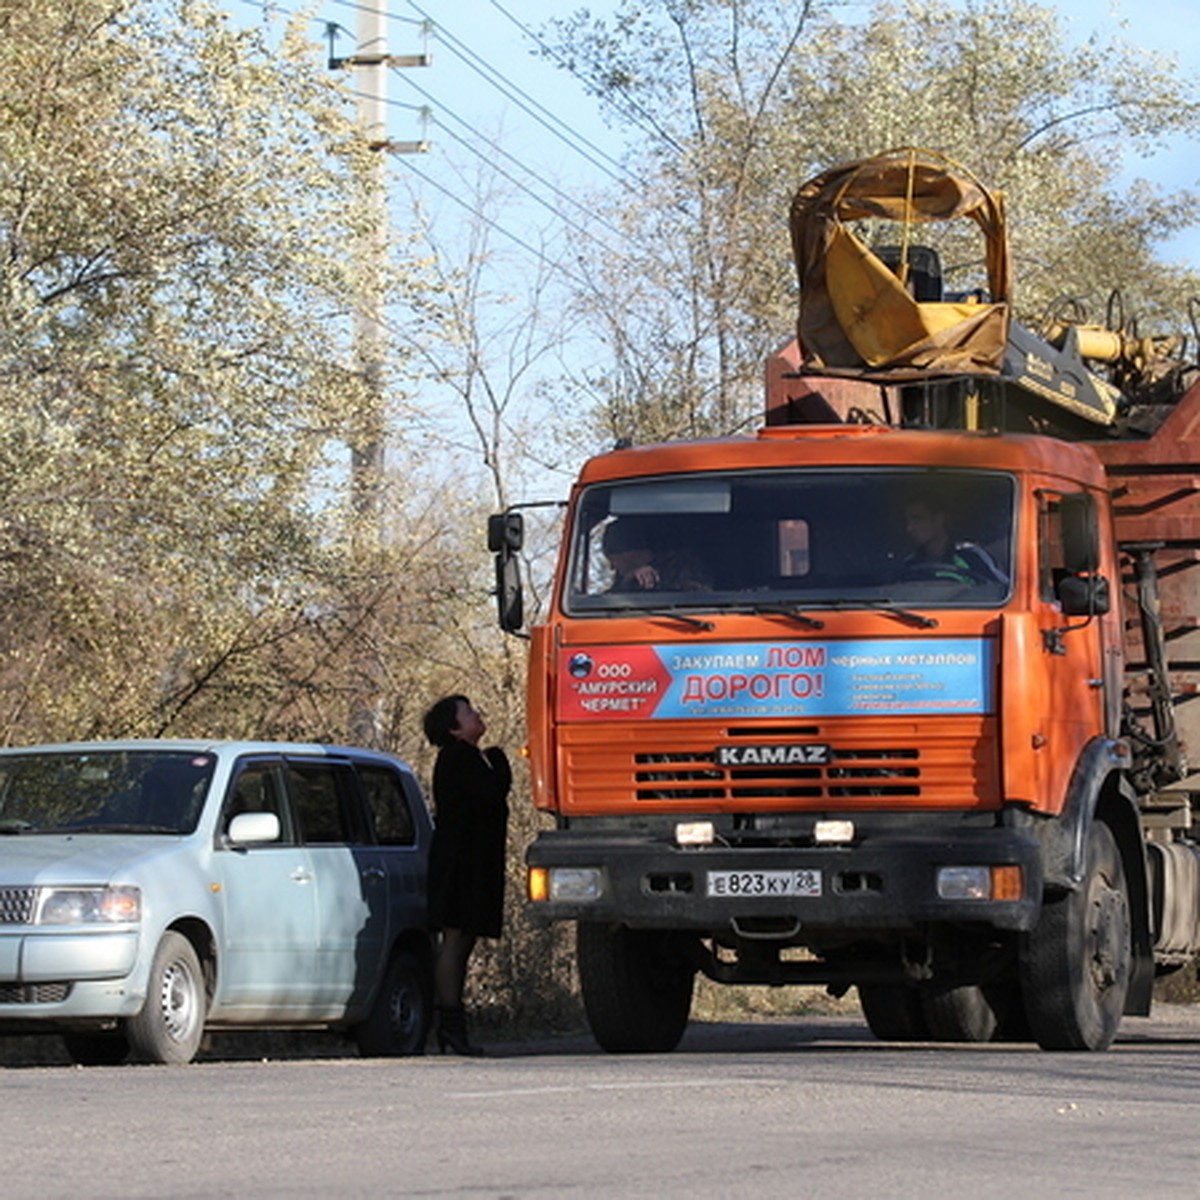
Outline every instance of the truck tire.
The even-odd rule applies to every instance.
[[[961,985],[956,987],[928,990],[922,996],[922,1005],[931,1040],[947,1042],[982,1043],[994,1040],[1000,1025],[1000,1018],[985,989],[977,985]]]
[[[1033,1036],[1044,1050],[1104,1050],[1113,1042],[1123,1011],[1130,977],[1132,954],[1130,907],[1126,882],[1118,848],[1110,828],[1096,820],[1088,833],[1083,881],[1077,890],[1045,903],[1037,925],[1025,936],[1022,958],[1022,988],[1026,1013]]]
[[[920,994],[916,988],[895,984],[858,984],[858,990],[860,1003],[864,1017],[873,1035],[881,1041],[927,1041],[930,1035]]]
[[[682,953],[676,935],[661,931],[647,931],[580,921],[577,930],[577,954],[582,994],[589,1026],[598,1044],[609,1053],[646,1053],[671,1051],[678,1045],[688,1022],[694,983],[694,969]]]

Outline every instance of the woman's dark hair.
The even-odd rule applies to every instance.
[[[426,713],[423,719],[423,728],[428,741],[436,746],[441,747],[448,745],[454,740],[453,731],[458,725],[458,707],[460,702],[470,703],[468,698],[461,694],[453,694],[438,700]]]

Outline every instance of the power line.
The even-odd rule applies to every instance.
[[[349,91],[349,95],[357,99],[372,100],[393,107],[415,112],[432,120],[435,125],[473,154],[493,167],[500,175],[529,196],[567,226],[591,242],[610,257],[618,257],[617,253],[587,229],[576,222],[520,180],[500,168],[481,150],[459,135],[447,125],[431,114],[428,106],[408,104],[388,97],[380,97],[357,91]],[[493,143],[456,115],[457,120],[483,140],[492,150],[513,162],[543,185],[590,215],[595,215],[584,205],[577,201]],[[603,218],[596,219],[618,237],[625,237],[624,233]],[[480,215],[477,210],[470,209],[476,215]]]
[[[590,208],[551,182],[527,164],[508,152],[452,110],[438,103],[436,98],[407,75],[401,75],[401,79],[433,104],[441,109],[491,149],[495,153],[513,163],[558,197],[591,216],[596,215]],[[455,140],[479,157],[484,157],[480,151],[434,116],[435,123]],[[570,225],[570,218],[515,180],[511,180],[537,200]],[[619,238],[624,236],[622,231],[603,218],[596,219]],[[608,247],[601,246],[606,252],[611,253]],[[594,239],[594,235],[584,233]]]
[[[572,64],[546,42],[536,31],[532,30],[511,13],[499,0],[490,0],[491,4],[525,36],[537,44],[540,49],[560,67],[578,80],[589,90],[595,87],[594,83],[575,70]],[[683,147],[666,131],[662,128],[652,114],[639,103],[626,89],[622,88],[622,92],[629,107],[647,123],[635,122],[644,131],[663,141],[678,153],[684,153]],[[601,96],[602,100],[627,120],[631,119],[628,112],[614,101]]]
[[[552,260],[522,238],[508,230],[464,200],[453,191],[419,169],[412,160],[413,156],[403,156],[402,161],[407,168],[431,186],[489,227],[524,249],[550,270],[557,272],[578,286],[587,287],[587,281],[571,272],[560,263]]]
[[[414,0],[408,0],[409,5],[424,16],[448,50],[493,87],[515,103],[532,118],[581,156],[615,180],[629,173],[619,161],[572,128],[470,48],[445,27],[429,17]],[[607,167],[597,160],[597,156],[612,165]],[[586,147],[592,153],[587,153],[582,147]]]

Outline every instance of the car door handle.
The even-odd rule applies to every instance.
[[[296,883],[307,883],[312,881],[313,875],[311,871],[303,867],[297,867],[290,873],[289,878]]]
[[[383,868],[376,866],[371,866],[363,869],[361,873],[364,879],[375,880],[381,881],[386,879],[386,872]]]

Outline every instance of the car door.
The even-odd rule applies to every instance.
[[[316,1004],[314,977],[318,932],[315,875],[308,852],[296,838],[294,817],[287,802],[282,759],[248,758],[237,762],[224,802],[213,863],[224,921],[218,955],[218,1003],[222,1009],[237,1009],[248,1019],[267,1019],[273,1014],[291,1019],[312,1013]],[[244,812],[270,812],[279,817],[280,837],[276,842],[239,846],[230,843],[226,835],[232,817]]]
[[[424,930],[426,925],[426,848],[421,843],[422,824],[418,819],[425,806],[417,780],[410,774],[386,763],[359,763],[356,768],[362,790],[370,813],[381,860],[388,874],[390,942],[403,930]]]
[[[314,989],[320,1004],[333,1016],[362,1004],[382,969],[388,929],[388,879],[378,848],[371,844],[369,824],[362,806],[353,769],[348,761],[288,757],[287,782],[300,833],[314,872],[317,931]]]

